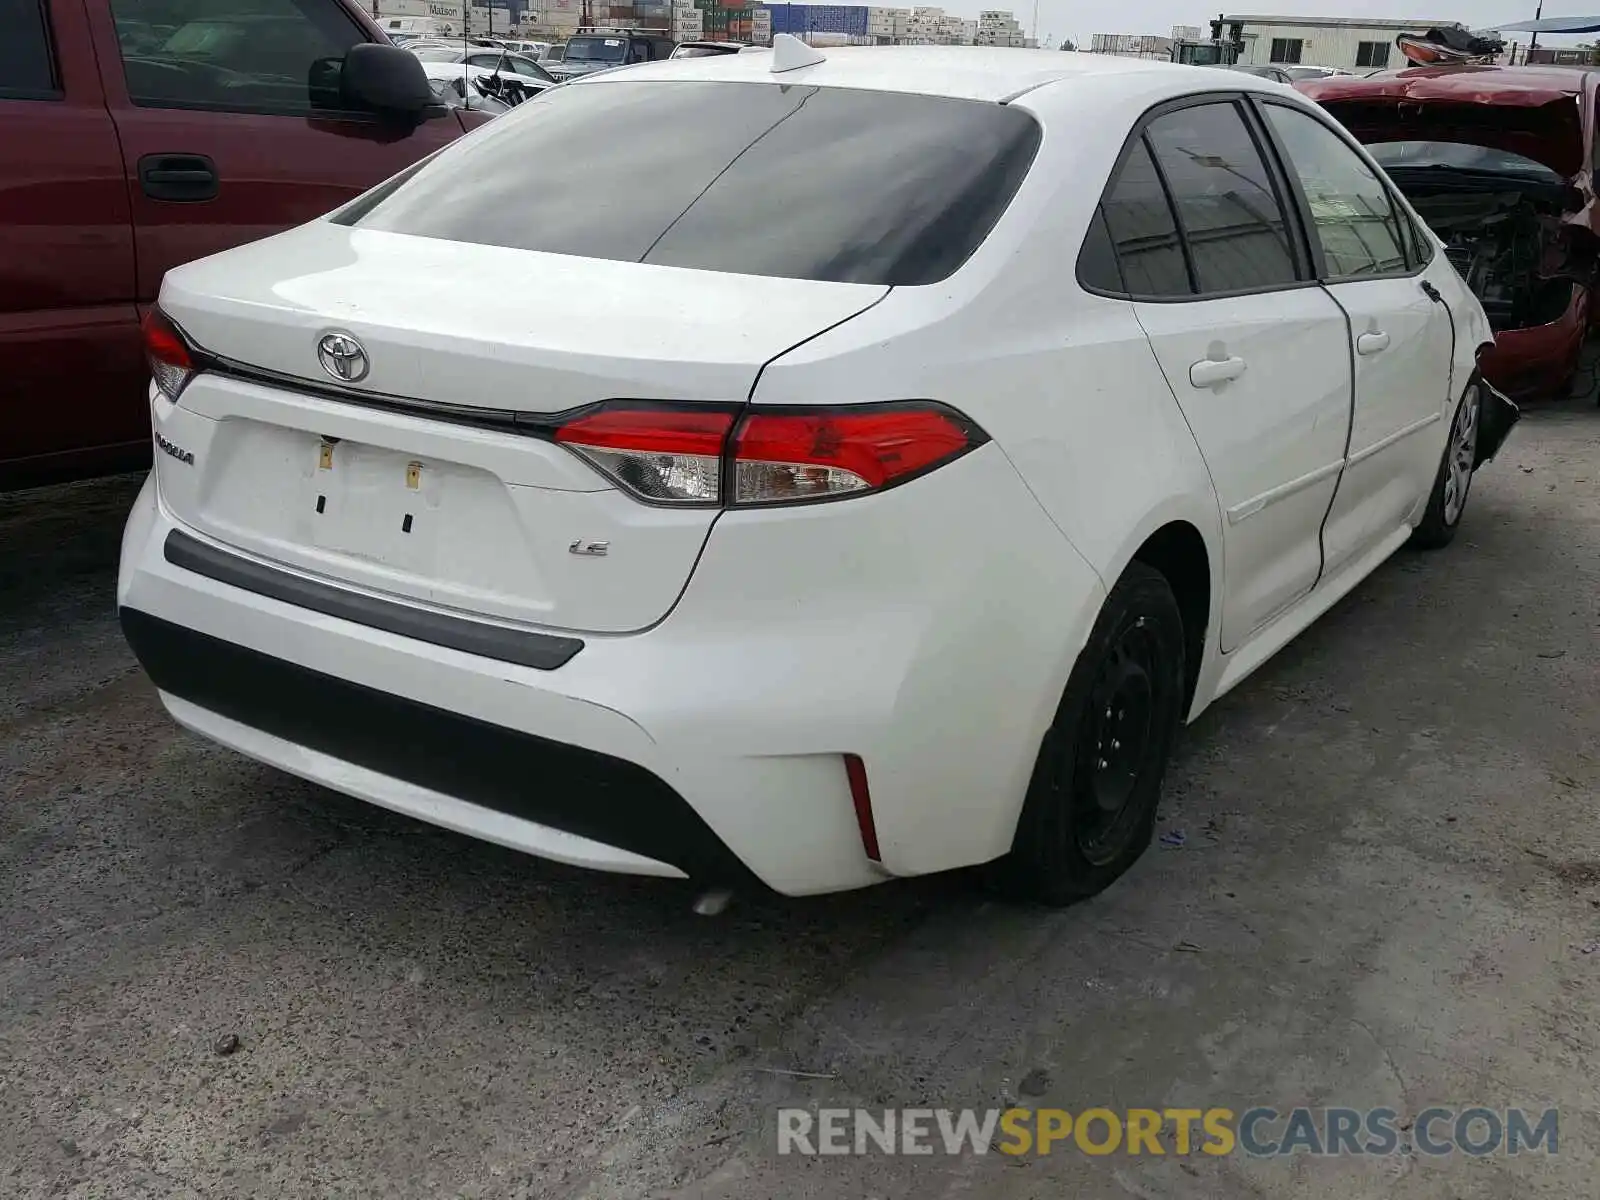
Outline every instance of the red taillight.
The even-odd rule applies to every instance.
[[[721,455],[734,417],[726,410],[616,404],[592,411],[556,429],[555,440],[572,448],[637,496],[656,503],[691,504],[714,504],[720,501]]]
[[[835,497],[888,487],[958,456],[976,444],[974,427],[940,405],[911,404],[779,413],[754,411],[743,420],[735,436],[734,457],[736,466],[733,504],[759,504]]]
[[[908,403],[768,411],[752,409],[733,430],[734,416],[728,409],[614,401],[560,426],[554,435],[638,497],[655,503],[757,505],[833,499],[881,490],[944,464],[985,441],[987,435],[955,411],[936,403]],[[731,460],[730,492],[723,493],[723,459]]]
[[[847,753],[844,757],[845,767],[861,838],[867,858],[881,863],[881,857],[864,764],[859,756]]]
[[[195,367],[184,339],[169,319],[156,308],[150,308],[142,321],[142,331],[145,353],[155,382],[160,390],[170,399],[175,400],[194,373]]]

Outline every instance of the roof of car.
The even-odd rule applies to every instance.
[[[1108,55],[1001,47],[889,46],[821,48],[823,62],[777,74],[771,71],[772,51],[697,57],[641,64],[622,71],[572,81],[584,85],[619,82],[704,80],[734,82],[778,82],[932,94],[965,99],[1001,101],[1060,79],[1162,72],[1211,73],[1206,69]]]

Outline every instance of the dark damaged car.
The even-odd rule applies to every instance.
[[[1496,334],[1496,345],[1482,359],[1485,378],[1513,397],[1558,393],[1571,383],[1590,321],[1600,321],[1592,293],[1600,228],[1593,183],[1597,74],[1585,68],[1461,65],[1414,68],[1362,77],[1335,77],[1298,84],[1299,91],[1320,103],[1364,143],[1444,244],[1447,256],[1482,303]]]

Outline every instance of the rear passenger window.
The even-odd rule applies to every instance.
[[[1298,177],[1310,211],[1314,234],[1322,249],[1326,275],[1332,280],[1403,274],[1409,269],[1396,211],[1382,182],[1344,141],[1318,119],[1280,104],[1263,105],[1267,119],[1283,146],[1291,168]],[[1423,239],[1420,244],[1431,254],[1431,246]]]
[[[336,0],[110,0],[131,101],[139,106],[301,115],[340,108],[340,76],[346,51],[366,38]]]
[[[1170,191],[1193,263],[1197,287],[1201,294],[1256,290],[1293,285],[1298,275],[1285,214],[1270,173],[1236,103],[1224,102],[1185,107],[1157,118],[1149,126],[1145,135]]]
[[[43,0],[11,0],[0,5],[0,98],[25,99],[59,99],[61,95],[56,78]]]
[[[1157,297],[1189,296],[1193,293],[1181,241],[1171,208],[1143,139],[1134,144],[1102,202],[1104,217],[1116,254],[1126,291],[1134,296]]]

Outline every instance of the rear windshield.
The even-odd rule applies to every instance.
[[[1367,150],[1386,170],[1399,170],[1428,167],[1446,167],[1463,170],[1518,174],[1560,183],[1561,177],[1548,167],[1520,155],[1490,147],[1459,143],[1417,140],[1370,143]]]
[[[757,275],[881,285],[924,285],[948,277],[981,243],[1020,185],[1039,143],[1039,127],[1027,113],[997,104],[909,94],[760,83],[616,81],[555,88],[404,179],[346,209],[334,220],[360,227],[485,245]]]

